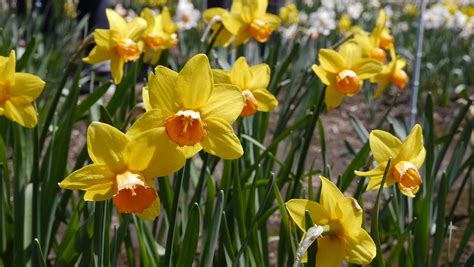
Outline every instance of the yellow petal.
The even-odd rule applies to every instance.
[[[83,61],[89,64],[96,64],[106,60],[110,60],[110,59],[114,58],[115,54],[112,50],[107,50],[102,48],[98,46],[95,46],[91,51],[87,57],[83,58]]]
[[[149,81],[148,88],[150,104],[151,108],[157,108],[161,109],[164,113],[169,114],[175,114],[178,110],[178,106],[177,99],[176,88],[178,77],[178,73],[172,70],[162,66],[155,67],[155,74],[149,76]]]
[[[416,193],[418,192],[420,187],[418,186],[414,189],[402,187],[404,186],[400,183],[398,183],[398,187],[401,193],[408,197],[414,198],[415,196],[416,198]]]
[[[383,162],[373,169],[365,172],[359,171],[354,171],[355,175],[362,177],[376,177],[383,176],[387,163],[388,162]]]
[[[90,124],[87,133],[87,145],[89,156],[94,163],[103,164],[107,165],[112,171],[117,172],[123,171],[125,167],[123,152],[129,141],[126,135],[114,127],[104,123],[98,122],[94,122]]]
[[[137,17],[130,21],[127,25],[127,37],[131,39],[136,42],[136,41],[140,40],[141,36],[145,30],[147,26],[147,23],[143,18]]]
[[[330,217],[328,213],[323,206],[316,202],[304,199],[290,199],[286,204],[286,208],[291,217],[296,224],[302,231],[306,232],[306,225],[305,212],[308,211],[314,224],[321,225],[326,225],[329,221]]]
[[[384,91],[388,86],[390,84],[390,80],[388,76],[387,78],[384,77],[383,79],[379,79],[377,88],[375,92],[374,93],[374,98],[378,98]]]
[[[330,84],[326,89],[325,95],[325,99],[326,107],[329,109],[338,107],[340,105],[344,98],[344,95],[340,94],[337,90],[336,91],[335,84]]]
[[[353,64],[352,69],[357,75],[361,80],[368,79],[380,73],[382,69],[382,65],[379,61],[371,59],[363,59]]]
[[[361,46],[354,42],[346,42],[341,46],[339,50],[339,54],[344,58],[346,68],[350,68],[356,62],[362,59],[362,51]]]
[[[344,239],[345,255],[345,260],[352,263],[360,265],[369,265],[376,256],[376,248],[374,242],[370,236],[364,229],[360,229],[357,235],[352,236],[348,236]]]
[[[103,50],[109,50],[113,49],[113,44],[112,40],[111,31],[110,30],[100,29],[96,29],[93,34],[95,43],[99,47]]]
[[[202,150],[202,146],[198,143],[193,146],[188,146],[178,147],[178,151],[179,149],[184,155],[186,159],[191,158],[195,155],[200,151]]]
[[[361,228],[363,217],[363,211],[357,201],[353,198],[348,197],[339,200],[336,204],[336,213],[337,217],[344,228],[344,236],[357,235],[362,228]]]
[[[369,181],[366,191],[373,190],[378,190],[380,187],[381,183],[383,179],[383,173],[382,175],[369,177],[370,178]],[[394,184],[395,182],[392,177],[389,173],[384,184],[384,188],[386,188]]]
[[[41,93],[46,83],[37,76],[31,74],[25,73],[14,73],[14,83],[10,89],[10,94],[13,102],[20,103],[29,104],[34,101]]]
[[[145,209],[142,213],[138,213],[137,216],[144,220],[151,221],[155,220],[156,217],[160,215],[160,201],[159,197],[156,197],[156,198],[153,202],[149,208]]]
[[[150,111],[152,109],[149,98],[149,91],[147,86],[144,86],[142,90],[142,98],[143,104],[145,108],[145,111]]]
[[[118,33],[126,33],[127,28],[127,24],[124,18],[123,18],[119,15],[113,10],[109,8],[107,8],[106,11],[106,16],[108,20],[109,24],[111,30],[116,32]],[[125,34],[124,35],[123,37],[125,37]]]
[[[375,160],[380,163],[387,161],[390,158],[395,159],[400,152],[401,142],[398,138],[389,133],[385,131],[379,130],[373,130],[369,135],[369,141],[371,149],[373,155]]]
[[[214,7],[216,8],[210,8],[204,11],[203,13],[203,17],[206,23],[209,23],[213,18],[217,16],[221,16],[222,18],[223,14],[224,14],[228,12],[226,9],[222,8]]]
[[[161,110],[156,109],[152,109],[143,114],[127,131],[126,135],[130,138],[134,138],[139,135],[148,130],[160,127],[163,127],[165,120],[165,119],[162,114]]]
[[[316,257],[317,266],[328,267],[332,267],[341,266],[344,256],[344,246],[343,242],[337,236],[333,235],[327,235],[317,239],[318,245],[318,249]]]
[[[334,73],[338,73],[345,68],[345,62],[343,57],[337,52],[333,50],[329,49],[321,49],[319,53],[319,60],[321,65],[327,72]]]
[[[4,107],[4,112],[6,117],[11,120],[19,124],[24,127],[29,128],[34,128],[37,124],[37,113],[35,108],[31,103],[25,104],[16,104],[10,99],[5,102]]]
[[[423,142],[423,134],[421,126],[417,123],[413,128],[410,133],[401,145],[400,152],[398,156],[397,160],[401,160],[410,161],[417,158],[422,150],[424,149]],[[420,161],[420,158],[417,160]],[[422,162],[425,159],[423,158]]]
[[[233,43],[232,48],[233,49],[237,47],[242,44],[244,44],[248,42],[251,36],[249,32],[246,28],[242,28],[236,35],[236,36]]]
[[[111,71],[114,83],[118,85],[121,81],[123,76],[124,60],[120,57],[115,57],[111,59],[110,68],[111,66]]]
[[[219,69],[213,69],[212,71],[214,83],[217,84],[223,83],[230,84],[231,84],[230,77],[230,72],[228,71],[223,70]]]
[[[149,29],[153,29],[154,27],[155,21],[155,17],[152,10],[148,8],[144,8],[140,13],[140,17],[141,17],[146,20],[147,26],[147,33]]]
[[[163,28],[164,32],[171,34],[176,32],[176,26],[173,22],[169,9],[167,7],[163,7],[161,14],[162,18]]]
[[[234,35],[237,35],[241,30],[241,29],[245,27],[246,23],[244,22],[239,14],[233,14],[227,13],[222,16],[222,21],[225,27],[228,31]]]
[[[312,65],[312,69],[321,81],[323,84],[328,85],[330,84],[330,80],[328,76],[331,75],[327,72],[321,66],[314,64]]]
[[[423,165],[426,155],[426,150],[424,147],[416,157],[410,158],[410,162],[414,164],[418,169]]]
[[[378,19],[377,17],[376,25],[371,34],[371,36],[377,39],[379,39],[385,27],[387,19],[386,18],[385,13],[383,9],[382,8],[379,12]]]
[[[198,109],[204,106],[208,101],[214,88],[212,74],[208,58],[203,54],[198,54],[191,58],[185,65],[177,77],[177,82],[176,89],[181,100],[184,109]]]
[[[99,201],[111,198],[114,194],[115,174],[104,164],[92,164],[84,167],[72,173],[61,182],[59,184],[60,187],[64,189],[77,190],[83,190],[90,192],[85,196],[85,200],[90,201]]]
[[[272,30],[273,31],[279,28],[281,23],[281,19],[277,16],[269,13],[267,13],[265,14],[259,18],[261,20],[268,24]]]
[[[328,179],[322,176],[320,176],[321,182],[321,191],[320,202],[323,207],[333,216],[334,213],[335,215],[337,202],[342,199],[345,199],[344,195],[341,192],[336,186],[335,184]]]
[[[255,9],[255,14],[260,15],[261,15],[265,14],[268,6],[268,0],[251,0],[253,1],[253,5],[252,5]]]
[[[204,121],[206,127],[207,135],[204,140],[201,144],[204,150],[209,153],[215,155],[224,159],[235,159],[241,157],[243,154],[243,149],[241,145],[239,140],[235,134],[230,124],[223,119],[219,118],[209,118]]]
[[[278,105],[278,101],[268,90],[264,89],[256,89],[251,91],[258,103],[257,108],[258,111],[269,112],[274,110]]]
[[[16,65],[16,57],[15,52],[13,49],[10,53],[8,58],[2,57],[3,58],[4,58],[2,63],[4,64],[0,64],[0,76],[2,80],[3,81],[8,83],[13,82]]]
[[[245,100],[241,90],[235,86],[228,84],[216,84],[211,96],[208,102],[205,106],[200,109],[201,117],[205,122],[207,118],[219,118],[225,120],[228,124],[232,124],[239,116],[244,106]]]
[[[232,68],[230,75],[230,79],[232,83],[233,84],[239,87],[243,90],[248,89],[248,85],[253,77],[248,64],[244,57],[239,57],[241,58],[237,59]]]
[[[251,66],[250,70],[252,74],[252,78],[249,84],[247,89],[251,90],[254,89],[267,89],[268,85],[269,85],[271,76],[271,72],[270,67],[266,64],[257,64],[259,65]]]
[[[183,153],[177,149],[176,143],[170,141],[167,135],[164,126],[144,132],[133,138],[127,147],[127,162],[130,169],[139,171],[147,178],[153,178],[168,175],[180,169],[184,166],[185,160]],[[166,154],[166,158],[162,157]]]

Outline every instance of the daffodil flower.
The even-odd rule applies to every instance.
[[[231,71],[219,70],[213,70],[214,81],[218,84],[221,83],[231,84],[237,86],[241,91],[245,99],[245,104],[240,115],[243,117],[249,116],[254,114],[258,111],[269,112],[275,109],[278,105],[278,100],[267,90],[270,80],[270,67],[266,64],[260,64],[250,67],[244,57],[240,57],[234,64]]]
[[[319,53],[319,60],[321,65],[313,65],[312,68],[323,84],[327,85],[325,96],[325,100],[327,108],[334,108],[339,106],[345,96],[353,96],[360,91],[363,81],[377,75],[382,69],[380,62],[372,59],[362,59],[361,50],[353,43],[347,43],[341,47],[340,52],[328,49],[321,49]]]
[[[233,45],[234,48],[240,45],[248,42],[251,37],[258,42],[263,43],[269,39],[273,31],[275,31],[280,25],[281,21],[279,17],[273,14],[265,13],[268,5],[268,0],[241,0],[241,12],[237,13],[231,13],[227,16],[222,17],[223,23],[227,30],[236,36]]]
[[[203,12],[204,21],[211,27],[212,33],[209,40],[214,40],[213,46],[220,46],[227,47],[232,42],[234,35],[228,30],[224,26],[222,22],[222,18],[229,15],[229,13],[226,9],[220,8],[210,8]],[[238,6],[234,0],[231,8],[231,12],[236,12],[236,6]]]
[[[243,155],[243,149],[231,125],[238,117],[244,105],[244,98],[241,91],[235,86],[228,84],[214,84],[209,62],[207,56],[203,54],[198,54],[189,60],[179,73],[159,65],[155,70],[155,74],[150,74],[148,87],[143,92],[144,105],[147,111],[129,130],[132,134],[141,132],[151,128],[164,128],[169,139],[178,145],[188,159],[203,149],[209,153],[225,159],[234,159]]]
[[[35,127],[37,124],[37,113],[34,104],[34,102],[41,93],[46,83],[38,77],[32,74],[15,72],[16,62],[15,52],[11,50],[9,57],[4,57],[0,56],[0,116],[4,115],[8,119],[13,121],[24,127],[31,128]]]
[[[85,62],[91,64],[96,64],[106,60],[110,60],[112,77],[116,85],[122,81],[124,64],[129,61],[136,61],[140,56],[142,51],[143,45],[141,41],[141,37],[148,24],[141,18],[134,18],[131,22],[127,23],[121,16],[111,9],[106,9],[106,15],[111,29],[96,29],[94,32],[94,40],[96,45],[87,57],[82,60]]]
[[[370,235],[361,227],[363,220],[363,211],[355,199],[349,197],[345,197],[335,185],[331,181],[324,177],[320,176],[322,184],[320,203],[315,202],[303,199],[294,199],[290,200],[286,203],[286,207],[291,217],[296,224],[304,233],[307,229],[305,215],[306,210],[315,225],[322,226],[323,230],[322,237],[317,238],[317,251],[316,260],[317,266],[340,266],[343,260],[352,263],[362,265],[366,265],[370,263],[376,255],[376,247]]]
[[[288,25],[297,24],[299,20],[299,11],[296,6],[295,4],[291,3],[288,4],[280,8],[279,12],[279,16],[284,23]]]
[[[155,16],[152,10],[148,8],[143,9],[140,16],[147,21],[147,27],[143,33],[144,51],[144,61],[153,65],[157,64],[163,50],[175,47],[178,42],[178,36],[176,33],[177,27],[173,22],[169,11],[167,7],[163,7],[161,14]]]
[[[407,74],[403,69],[404,69],[406,65],[406,60],[394,57],[396,58],[388,64],[382,67],[382,71],[371,79],[371,82],[377,83],[377,88],[374,94],[374,99],[380,96],[390,83],[392,83],[401,89],[404,89],[407,85],[409,81],[409,78]]]
[[[371,190],[378,189],[382,181],[383,175],[389,159],[392,159],[384,187],[387,187],[397,183],[401,193],[409,197],[415,197],[422,183],[422,179],[418,169],[423,165],[426,155],[426,151],[423,145],[423,136],[421,126],[417,124],[413,128],[411,132],[402,143],[401,140],[389,133],[381,130],[375,130],[370,133],[369,137],[369,141],[372,153],[375,160],[379,165],[375,168],[366,172],[355,171],[356,175],[370,178],[367,190]]]
[[[135,213],[142,218],[148,220],[153,220],[160,214],[160,201],[156,192],[156,187],[153,178],[164,176],[176,171],[184,165],[185,159],[183,153],[176,149],[176,145],[170,143],[167,138],[164,129],[153,129],[142,133],[134,137],[123,133],[111,126],[100,122],[93,122],[89,127],[87,133],[87,147],[89,155],[93,163],[82,168],[72,173],[59,184],[61,188],[73,190],[85,190],[84,201],[103,201],[111,198],[119,213]]]

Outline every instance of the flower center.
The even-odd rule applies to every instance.
[[[336,75],[336,90],[340,92],[342,94],[351,96],[355,94],[361,89],[362,81],[360,80],[355,72],[351,70],[343,70]]]
[[[380,47],[386,50],[390,50],[393,45],[394,41],[394,37],[390,34],[386,32],[383,32],[380,37]]]
[[[182,20],[182,21],[186,23],[190,21],[190,16],[187,14],[183,14],[181,18]]]
[[[115,48],[117,53],[123,58],[127,61],[133,61],[137,60],[140,56],[141,52],[140,49],[137,44],[132,40],[128,38],[121,41],[117,44]]]
[[[192,110],[180,110],[173,116],[169,118],[165,122],[165,126],[168,137],[180,146],[192,146],[204,140],[206,135],[205,126],[200,117],[200,113]]]
[[[409,78],[407,74],[404,70],[396,70],[393,74],[390,79],[391,82],[401,89],[404,89],[408,83],[409,82]]]
[[[385,63],[387,58],[386,52],[383,49],[379,48],[375,48],[371,50],[369,54],[369,57],[377,60],[383,63]]]
[[[151,34],[144,37],[144,41],[147,47],[148,47],[155,51],[157,50],[161,50],[166,48],[165,45],[165,41],[162,37],[155,34]]]
[[[4,85],[0,84],[0,104],[2,104],[11,97],[10,96],[10,95],[8,87]]]
[[[113,202],[117,209],[121,213],[142,213],[145,209],[149,208],[157,197],[156,191],[151,187],[150,187],[145,184],[145,180],[142,174],[134,172],[126,171],[116,176],[117,194],[113,198]]]
[[[414,194],[418,191],[419,187],[422,183],[421,177],[416,166],[412,163],[407,161],[401,161],[396,164],[392,170],[392,174],[395,181],[398,182],[401,187],[404,191],[408,191]]]
[[[253,94],[248,90],[244,90],[243,93],[245,99],[245,103],[242,111],[240,115],[243,117],[249,116],[255,114],[257,111],[258,104]]]
[[[271,29],[270,25],[261,20],[254,20],[249,26],[249,32],[253,37],[253,38],[259,42],[266,42],[269,38],[271,34]]]

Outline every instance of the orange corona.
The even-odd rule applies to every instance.
[[[272,30],[270,26],[265,22],[261,20],[254,20],[249,26],[249,32],[252,36],[253,38],[259,42],[266,42],[269,38],[271,34]]]
[[[186,110],[184,111],[179,111],[173,116],[167,119],[165,123],[166,132],[169,138],[181,146],[192,146],[204,140],[206,133],[203,122],[202,121],[199,112],[191,110]]]
[[[9,99],[10,95],[9,91],[7,87],[1,84],[0,85],[0,104],[5,102],[5,101]]]
[[[383,49],[379,48],[375,48],[370,51],[369,57],[377,60],[383,63],[385,63],[387,59],[387,55],[385,51]]]
[[[344,70],[340,72],[339,72],[336,77],[336,90],[340,92],[341,94],[348,95],[350,96],[355,94],[360,90],[362,83],[362,82],[354,71],[350,70]]]
[[[165,41],[162,37],[155,34],[151,34],[145,37],[144,36],[144,41],[147,47],[148,47],[153,50],[162,50],[166,48],[165,45]]]
[[[390,79],[391,82],[401,89],[404,89],[408,83],[409,82],[409,78],[407,74],[404,70],[396,70],[393,74]]]
[[[119,212],[124,213],[142,213],[145,209],[149,208],[157,197],[156,191],[151,187],[146,185],[143,175],[139,173],[135,173],[128,171],[123,173],[116,176],[116,184],[118,193],[113,197],[113,202]]]
[[[140,56],[141,52],[139,46],[132,40],[128,38],[127,38],[118,43],[116,47],[116,52],[127,61],[132,61],[137,60]]]
[[[245,98],[245,102],[244,107],[240,115],[243,117],[254,115],[257,111],[258,105],[258,103],[253,94],[248,90],[242,91]]]
[[[417,168],[413,163],[406,161],[401,161],[394,166],[392,172],[393,177],[395,181],[399,183],[400,186],[403,190],[411,192],[414,194],[419,190],[419,186],[423,183]]]
[[[380,47],[386,50],[390,50],[392,48],[394,41],[394,37],[390,34],[387,32],[383,32],[380,37]]]

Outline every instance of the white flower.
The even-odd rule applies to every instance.
[[[449,29],[460,29],[464,28],[465,25],[468,19],[468,18],[466,15],[459,11],[455,11],[455,13],[447,19],[446,26]]]
[[[175,20],[177,21],[177,25],[180,29],[185,30],[189,30],[189,29],[197,27],[198,22],[201,14],[200,14],[199,10],[195,9],[192,3],[185,0],[180,0],[177,6],[176,11]]]
[[[299,16],[299,22],[302,24],[306,24],[308,20],[308,14],[303,11],[300,11]]]
[[[470,37],[474,36],[474,17],[471,17],[467,22],[463,28],[463,29],[460,34],[460,37],[466,39],[470,38]]]
[[[446,9],[443,5],[439,4],[434,4],[436,5],[431,6],[426,12],[424,19],[425,24],[425,28],[430,29],[435,29],[439,28],[445,24],[449,19],[451,15],[448,9]]]
[[[350,4],[347,9],[347,12],[352,19],[359,19],[360,15],[361,16],[363,9],[363,5],[359,2],[351,4]]]
[[[317,10],[317,11],[310,14],[309,19],[310,27],[308,31],[311,34],[320,33],[318,34],[326,35],[326,36],[330,34],[330,32],[336,28],[336,13],[332,10],[322,7]]]
[[[298,28],[299,27],[295,24],[291,25],[287,28],[285,28],[284,27],[282,36],[284,40],[291,40],[295,39],[297,32]]]

